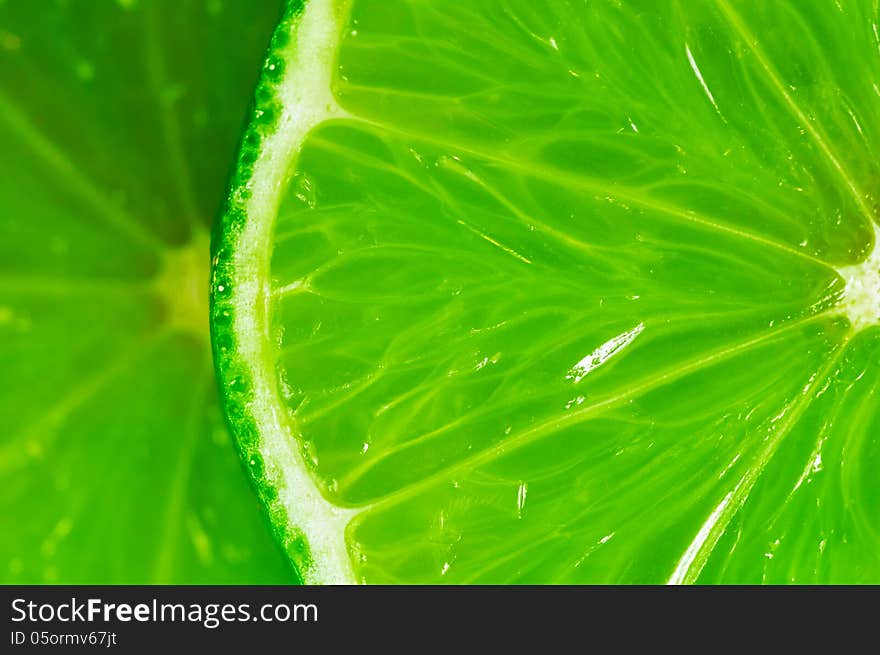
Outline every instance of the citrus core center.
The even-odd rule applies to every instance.
[[[874,249],[866,260],[859,264],[847,267],[840,268],[838,272],[844,278],[846,285],[840,304],[856,331],[880,324],[880,229],[875,224],[875,232]]]
[[[209,337],[208,324],[209,319],[208,294],[210,256],[209,251],[209,234],[205,231],[198,231],[184,247],[167,251],[164,257],[163,268],[153,284],[153,289],[159,297],[165,309],[165,323],[169,328],[191,334],[206,342]]]

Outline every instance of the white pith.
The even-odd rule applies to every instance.
[[[284,188],[283,182],[295,160],[308,133],[317,125],[329,119],[346,115],[332,96],[331,83],[340,31],[340,8],[335,0],[310,0],[292,26],[291,43],[284,55],[285,73],[277,89],[282,113],[272,134],[265,138],[248,185],[250,197],[245,206],[247,219],[234,250],[234,326],[239,356],[248,368],[252,381],[253,398],[248,407],[260,435],[259,449],[264,462],[267,482],[277,490],[289,524],[307,537],[312,565],[302,572],[305,582],[315,584],[353,584],[355,579],[345,541],[345,529],[354,511],[337,507],[325,499],[309,472],[296,439],[296,429],[281,402],[274,367],[260,365],[274,360],[274,347],[269,324],[269,263],[275,219]]]

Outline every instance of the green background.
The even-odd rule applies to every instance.
[[[217,212],[263,53],[280,11],[280,1],[162,0],[0,1],[0,418],[0,583],[282,583],[296,580],[240,467],[218,407],[207,333],[208,229]]]

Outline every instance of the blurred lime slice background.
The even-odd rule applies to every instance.
[[[217,212],[245,113],[271,31],[281,12],[278,1],[152,0],[8,1],[0,2],[0,422],[0,581],[7,583],[273,583],[297,580],[276,543],[237,460],[218,407],[207,338],[208,230]]]
[[[309,582],[654,582],[755,583],[880,582],[880,348],[876,201],[880,182],[880,63],[876,0],[841,3],[749,0],[606,2],[312,0],[292,3],[275,39],[216,252],[212,322],[228,415],[295,561]]]

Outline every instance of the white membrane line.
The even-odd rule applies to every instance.
[[[689,577],[693,577],[691,569],[697,556],[703,548],[719,520],[733,497],[734,492],[730,491],[709,515],[679,561],[673,573],[668,580],[667,585],[684,585]],[[703,568],[699,567],[696,573]]]
[[[688,59],[690,66],[702,88],[719,117],[726,123],[726,121],[720,110],[712,93],[707,84],[687,43],[685,45],[686,55]]]

